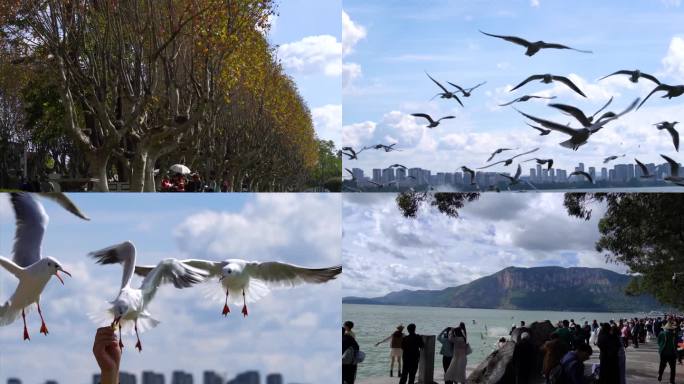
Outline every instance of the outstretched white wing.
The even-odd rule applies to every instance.
[[[180,289],[190,287],[205,280],[209,274],[205,271],[186,264],[177,259],[170,258],[161,261],[157,266],[148,273],[142,283],[141,288],[145,302],[148,303],[154,296],[158,287],[165,283],[172,283],[175,287]]]
[[[287,287],[305,283],[324,283],[336,278],[341,272],[342,268],[340,265],[326,268],[307,268],[280,262],[250,262],[245,265],[244,271],[252,278],[260,280],[271,286],[283,286]]]
[[[42,205],[28,193],[11,193],[11,202],[14,208],[16,219],[16,227],[13,251],[13,261],[21,267],[25,268],[40,260],[41,256],[41,247],[42,241],[49,219]]]
[[[53,193],[39,193],[40,196],[47,198],[54,201],[68,211],[80,218],[88,221],[91,219],[80,211],[80,210],[65,194],[61,193],[51,192]]]
[[[123,264],[123,270],[121,286],[122,289],[130,285],[130,283],[135,265],[136,255],[136,251],[133,243],[129,241],[125,241],[125,242],[102,249],[97,251],[91,252],[88,255],[96,259],[98,264],[106,265],[118,263]]]

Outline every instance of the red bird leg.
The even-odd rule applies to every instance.
[[[29,340],[30,342],[30,339],[26,323],[25,312],[23,308],[22,310],[22,315],[24,326],[24,332],[23,339],[25,340]]]
[[[142,351],[142,347],[138,332],[137,323],[137,319],[136,319],[134,327],[137,339],[137,344],[136,342],[135,348],[139,350],[140,353]]]
[[[230,311],[228,305],[229,289],[226,289],[226,295],[224,307],[222,313],[225,316],[227,316]]]
[[[248,310],[247,310],[245,294],[244,289],[243,290],[242,294],[243,296],[243,306],[242,313],[244,316],[245,318],[248,314]]]
[[[44,320],[40,306],[39,302],[37,302],[38,313],[39,313],[41,319],[42,325],[41,323],[40,333],[42,333],[45,335],[47,335],[49,333]]]
[[[124,345],[122,339],[122,327],[120,323],[118,324],[119,332],[119,346],[122,351],[124,347]]]

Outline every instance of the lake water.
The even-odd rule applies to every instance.
[[[640,314],[628,313],[609,313],[530,311],[485,309],[390,306],[343,304],[342,309],[343,321],[350,320],[355,323],[354,331],[361,350],[366,353],[366,359],[358,368],[357,377],[363,378],[388,376],[389,367],[389,344],[385,343],[375,348],[375,343],[390,335],[400,323],[405,326],[412,322],[416,324],[418,334],[429,335],[437,335],[447,326],[457,326],[461,322],[465,322],[469,342],[474,352],[468,356],[468,367],[475,367],[490,353],[494,350],[499,337],[507,337],[512,325],[524,320],[528,325],[535,321],[551,320],[555,324],[558,320],[568,319],[583,324],[585,320],[591,323],[594,319],[603,322],[613,319],[636,317]],[[440,349],[441,344],[436,342],[435,372],[442,372]]]

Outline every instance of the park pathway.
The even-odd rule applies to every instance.
[[[659,361],[656,342],[654,341],[642,345],[637,349],[631,346],[626,349],[626,384],[651,384],[658,383],[657,376]],[[357,380],[356,384],[398,384],[400,378],[394,377],[384,377],[382,378],[369,378]],[[594,353],[589,361],[585,362],[585,366],[588,372],[592,365],[599,363],[599,352],[597,347],[593,347]],[[684,365],[677,364],[676,369],[676,384],[684,384]],[[435,371],[435,379],[437,383],[443,383],[443,373]],[[667,368],[663,377],[663,383],[668,383],[669,377],[669,368]],[[539,379],[538,383],[544,383],[543,379]],[[468,373],[474,368],[469,366]],[[362,365],[358,368],[362,369]]]

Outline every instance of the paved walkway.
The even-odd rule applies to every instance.
[[[657,351],[657,345],[654,341],[649,343],[643,344],[637,349],[630,346],[626,351],[626,380],[627,384],[652,384],[657,383],[657,377],[659,362],[659,357]],[[399,380],[397,377],[384,377],[382,378],[370,378],[357,380],[356,384],[398,384]],[[684,365],[677,364],[676,369],[677,374],[676,379],[676,384],[684,384]],[[594,346],[594,353],[591,359],[584,364],[589,371],[593,363],[598,364],[599,360],[598,348]],[[435,379],[437,383],[443,383],[443,372],[435,372]],[[663,378],[663,383],[668,383],[669,377],[669,368],[666,368]],[[543,378],[537,383],[544,383]]]

